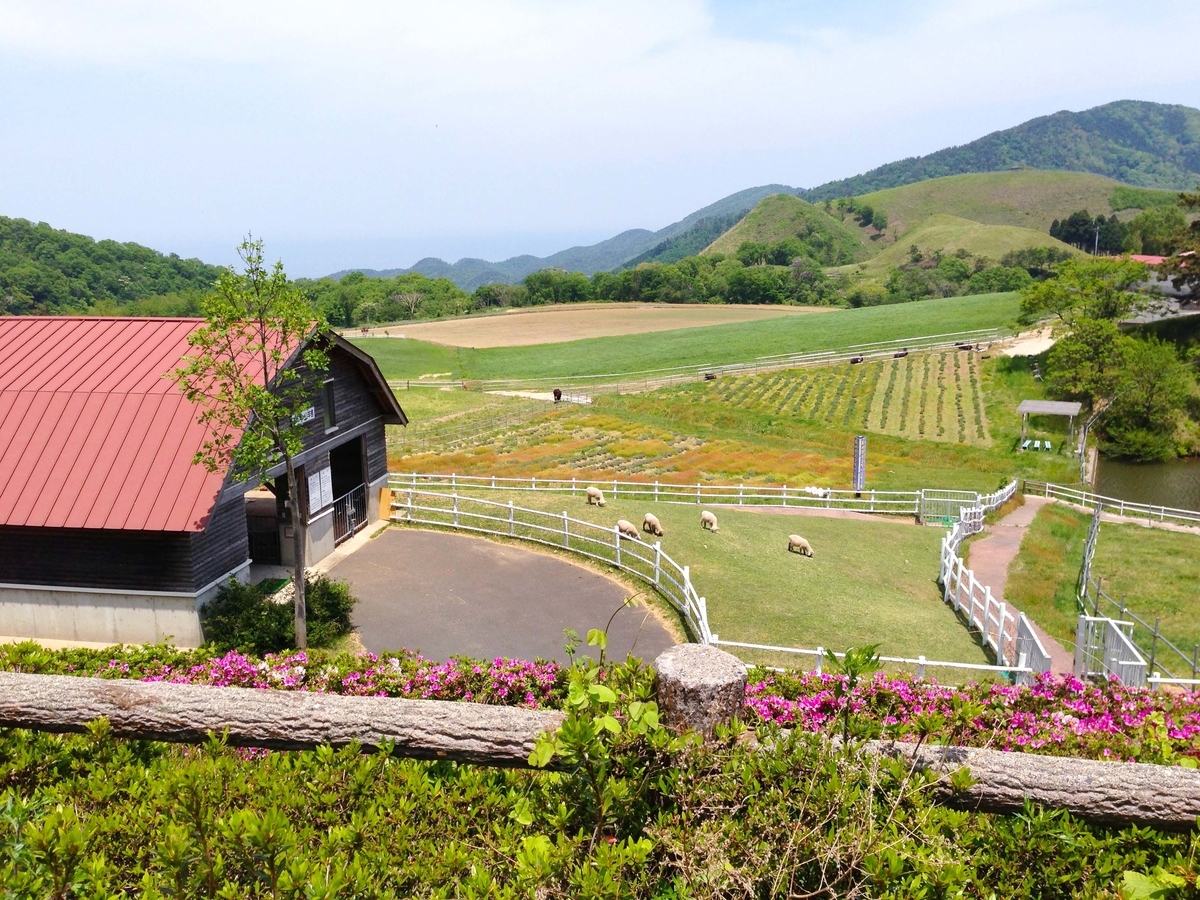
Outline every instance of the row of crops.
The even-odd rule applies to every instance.
[[[980,382],[979,359],[972,351],[913,354],[900,359],[877,360],[855,365],[845,364],[720,380],[714,391],[722,401],[745,408],[754,408],[780,415],[791,415],[836,426],[875,431],[908,438],[974,444],[990,444]]]

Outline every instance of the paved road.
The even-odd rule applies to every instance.
[[[372,653],[404,647],[440,661],[457,654],[489,659],[499,656],[530,659],[538,657],[565,661],[563,628],[572,627],[584,638],[589,628],[602,628],[630,591],[613,580],[550,555],[469,536],[392,527],[333,568],[330,575],[347,580],[360,600],[352,618],[363,643]],[[665,628],[643,608],[621,609],[609,630],[609,656],[622,660],[629,651],[649,662],[673,642]]]

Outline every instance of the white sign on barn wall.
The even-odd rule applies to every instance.
[[[300,425],[314,420],[316,415],[314,406],[310,406],[292,416],[293,425]]]
[[[313,473],[308,476],[308,486],[309,508],[310,515],[333,504],[331,470],[328,466]]]

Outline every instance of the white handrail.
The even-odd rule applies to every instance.
[[[1025,481],[1024,486],[1024,493],[1056,498],[1086,508],[1094,508],[1098,505],[1103,505],[1106,512],[1121,516],[1125,516],[1153,521],[1174,521],[1194,525],[1200,525],[1200,511],[1138,503],[1069,488],[1047,482]]]

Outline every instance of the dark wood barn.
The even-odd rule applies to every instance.
[[[197,611],[229,577],[247,579],[252,561],[270,564],[289,563],[291,515],[280,490],[264,502],[249,486],[191,463],[205,435],[195,409],[168,376],[190,350],[187,339],[201,320],[61,317],[0,317],[0,636],[106,643],[171,640],[185,647],[202,641]],[[303,413],[309,426],[298,472],[309,532],[310,562],[316,562],[379,515],[380,494],[386,483],[385,425],[408,421],[371,357],[335,334],[328,337],[330,369],[312,382],[312,406]]]

